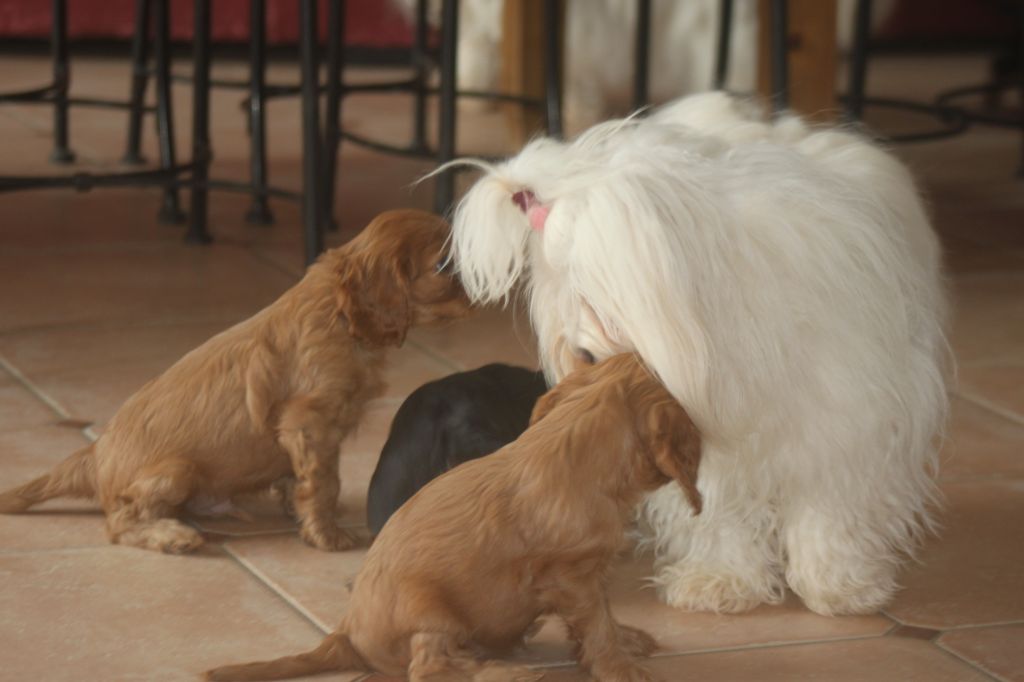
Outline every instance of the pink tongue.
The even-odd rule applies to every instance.
[[[550,208],[544,206],[538,202],[533,192],[529,190],[522,190],[512,195],[512,200],[527,217],[532,229],[536,231],[543,231]]]
[[[550,210],[549,208],[539,204],[535,204],[528,209],[527,216],[532,229],[539,232],[543,230]]]

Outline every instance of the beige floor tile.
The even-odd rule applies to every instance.
[[[62,324],[0,335],[0,346],[7,360],[27,377],[64,373],[87,364],[109,367],[124,363],[132,364],[149,363],[154,376],[164,370],[185,354],[213,336],[245,318],[245,314],[212,314],[205,319],[181,320],[169,316],[163,319],[145,319],[100,323]]]
[[[224,548],[276,590],[285,595],[289,601],[326,631],[332,630],[338,625],[347,605],[349,596],[348,584],[360,570],[366,553],[365,548],[340,552],[324,552],[308,546],[295,536],[277,535],[272,536],[230,539],[224,543]]]
[[[941,452],[940,477],[945,480],[966,480],[989,477],[1001,477],[1024,478],[1024,425],[1019,424],[963,398],[954,397],[952,401],[952,414],[948,430],[948,439]]]
[[[425,383],[447,376],[454,371],[444,361],[423,350],[419,345],[406,341],[402,348],[388,350],[385,374],[387,388],[382,398],[403,399],[414,390]]]
[[[0,433],[15,430],[55,423],[59,419],[52,409],[31,392],[25,386],[0,367]]]
[[[4,675],[11,679],[62,680],[185,680],[214,665],[294,653],[316,646],[322,633],[229,558],[212,548],[202,556],[174,557],[140,550],[113,547],[50,553],[0,556],[2,618],[0,629],[5,646]]]
[[[987,676],[928,643],[919,640],[889,637],[841,642],[768,648],[655,658],[647,664],[664,682],[691,680],[734,682],[753,680],[760,682],[789,682],[818,680],[832,682],[963,682],[988,680]],[[566,682],[589,679],[575,670],[553,671],[544,678],[546,682]]]
[[[343,442],[341,448],[343,458],[347,458],[357,454],[361,455],[368,454],[377,457],[386,440],[394,417],[401,403],[407,396],[392,398],[386,398],[373,401],[368,407],[364,418],[354,434]]]
[[[954,322],[951,340],[960,365],[1004,359],[1021,353],[1024,345],[1024,269],[1013,272],[986,272],[956,277],[953,287]]]
[[[938,641],[941,646],[1003,680],[1011,682],[1024,682],[1024,625],[1018,624],[997,627],[964,629],[945,633]]]
[[[184,248],[186,253],[193,251],[206,252],[205,246],[181,245],[186,228],[184,224],[163,224],[158,221],[157,213],[161,200],[161,190],[154,188],[114,189],[86,193],[56,191],[15,193],[6,196],[0,207],[5,247],[12,249],[57,251],[85,247],[97,251],[104,247],[129,244],[148,245],[162,244],[169,248]],[[294,202],[272,199],[271,207],[277,222],[269,226],[248,224],[244,219],[251,202],[247,195],[231,192],[218,192],[210,194],[208,228],[219,246],[274,248],[294,247],[296,276],[302,273],[300,207]],[[217,178],[245,180],[245,160],[219,162]],[[188,193],[181,193],[182,210],[188,211]]]
[[[1003,414],[1011,417],[1024,425],[1024,346],[1018,355],[1003,361],[988,363],[966,364],[959,368],[959,390],[963,394],[979,400]]]
[[[67,249],[74,245],[95,248],[105,244],[132,242],[178,242],[183,232],[178,226],[160,225],[157,221],[157,213],[160,203],[160,192],[154,188],[139,189],[116,189],[84,194],[60,191],[15,193],[5,197],[4,203],[0,207],[0,219],[4,224],[3,231],[5,247],[12,250]],[[53,173],[53,168],[39,170]]]
[[[1009,250],[1004,242],[994,246],[976,243],[969,238],[957,235],[944,237],[945,264],[948,271],[954,275],[996,271],[1018,271],[1024,268],[1024,247]],[[951,216],[947,213],[943,216],[952,223],[957,224],[963,220],[972,220],[972,216]]]
[[[537,368],[536,342],[531,330],[527,313],[518,307],[506,310],[495,307],[481,308],[473,317],[440,327],[419,329],[410,334],[410,339],[440,357],[452,363],[460,369],[472,369],[494,362],[499,362],[533,368]]]
[[[1005,138],[988,138],[989,144],[981,144],[975,149],[961,150],[956,160],[950,159],[949,163],[962,162],[964,166],[949,176],[944,177],[948,170],[936,170],[924,189],[932,204],[933,225],[942,239],[944,262],[951,273],[958,276],[991,271],[1012,271],[1024,252],[1024,241],[1017,227],[1021,208],[1024,204],[1016,189],[1016,154],[1007,151]],[[986,153],[999,160],[1000,168],[974,169],[967,167],[968,159]],[[1010,171],[1003,175],[1002,168]],[[945,165],[939,159],[937,165]]]
[[[937,629],[966,625],[979,625],[1024,620],[1024,590],[1019,589],[1024,582],[1024,525],[1018,522],[1024,515],[1024,493],[1020,480],[945,484],[941,487],[947,498],[947,510],[942,518],[943,526],[940,537],[931,539],[920,554],[920,563],[910,566],[902,577],[903,588],[885,612],[906,624]]]
[[[374,449],[343,451],[340,467],[340,472],[342,480],[342,488],[340,496],[341,518],[343,524],[350,525],[365,526],[366,520],[366,503],[369,484],[380,456],[380,452],[385,438],[381,438],[381,445]]]
[[[61,499],[47,502],[24,514],[12,515],[0,515],[0,554],[16,551],[107,545],[108,541],[104,530],[103,516],[96,503],[88,500]],[[48,472],[52,467],[77,450],[87,445],[88,441],[77,430],[55,426],[38,426],[11,431],[0,430],[0,492],[21,485]]]
[[[141,245],[95,250],[87,255],[73,251],[0,251],[0,288],[20,295],[0,297],[0,331],[36,326],[80,322],[157,320],[208,317],[215,314],[247,316],[274,301],[293,281],[241,250],[214,246],[207,249],[193,249],[181,243],[149,246]]]
[[[211,337],[247,316],[244,312],[210,311],[204,320],[189,321],[176,318],[176,312],[163,319],[157,312],[148,318],[91,324],[53,326],[0,335],[0,353],[40,390],[55,400],[75,418],[94,422],[100,427],[116,412],[124,401],[148,381],[159,375],[185,354]]]

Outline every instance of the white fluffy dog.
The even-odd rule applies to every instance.
[[[880,609],[895,591],[898,565],[931,524],[937,437],[945,421],[947,350],[944,334],[946,311],[938,243],[909,172],[888,153],[849,131],[811,129],[794,116],[767,124],[746,106],[718,92],[681,99],[647,118],[607,122],[566,143],[540,138],[502,165],[490,166],[461,202],[454,218],[454,252],[462,279],[476,301],[507,300],[520,280],[525,284],[544,368],[552,381],[561,378],[582,355],[599,359],[626,349],[636,350],[692,415],[706,441],[699,483],[706,509],[695,518],[677,486],[667,486],[649,498],[642,513],[656,549],[656,582],[665,601],[683,608],[732,612],[782,600],[786,583],[821,614],[866,613]]]

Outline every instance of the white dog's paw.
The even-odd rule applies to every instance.
[[[863,590],[855,594],[834,594],[824,593],[812,596],[802,596],[803,601],[807,608],[821,615],[830,616],[853,615],[865,615],[877,613],[890,601],[892,593],[888,591],[876,590]]]
[[[792,567],[787,572],[787,581],[794,592],[800,596],[807,608],[819,614],[828,616],[873,614],[883,608],[891,599],[897,588],[893,575],[895,569],[890,566],[874,566],[874,570],[862,571],[862,575],[855,576],[847,572],[837,573],[833,566],[830,570],[814,572],[813,579],[803,575]]]
[[[773,604],[781,602],[785,597],[784,587],[776,576],[757,576],[758,581],[721,571],[699,570],[680,570],[672,565],[659,571],[654,579],[660,598],[671,606],[691,611],[708,611],[718,613],[738,613],[750,610],[763,603]]]

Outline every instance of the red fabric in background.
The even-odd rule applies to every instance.
[[[348,0],[346,16],[346,44],[369,47],[408,47],[412,41],[412,28],[403,15],[386,0]],[[68,0],[68,28],[70,37],[76,39],[130,39],[133,32],[135,0]],[[51,26],[51,3],[46,0],[0,0],[0,37],[48,38]],[[220,43],[243,43],[248,41],[249,27],[249,0],[211,0],[213,41]],[[270,44],[295,43],[298,35],[298,0],[267,0],[267,39]],[[194,4],[192,0],[170,0],[172,40],[191,39]],[[327,0],[320,0],[319,26],[321,38],[326,36]]]
[[[1004,6],[1011,5],[1005,0],[900,0],[892,16],[883,28],[881,37],[890,40],[913,38],[974,38],[1003,36],[1012,30],[1012,21],[999,12],[1000,2]],[[348,0],[346,19],[346,42],[350,45],[370,47],[398,47],[411,45],[413,28],[388,0]],[[69,33],[72,38],[93,39],[130,39],[133,29],[134,0],[68,0]],[[51,3],[47,0],[0,0],[0,37],[47,38],[50,31]],[[212,30],[214,42],[243,44],[248,38],[249,0],[211,0],[213,15]],[[297,41],[298,0],[267,0],[267,37],[270,44],[287,44]],[[172,36],[175,40],[188,40],[191,36],[193,0],[171,0]],[[320,0],[320,34],[325,37],[326,0]]]
[[[1012,36],[1016,19],[1013,0],[972,0],[968,2],[961,0],[899,0],[892,14],[887,21],[880,37],[895,41],[902,39],[906,40],[961,39],[975,40]]]

